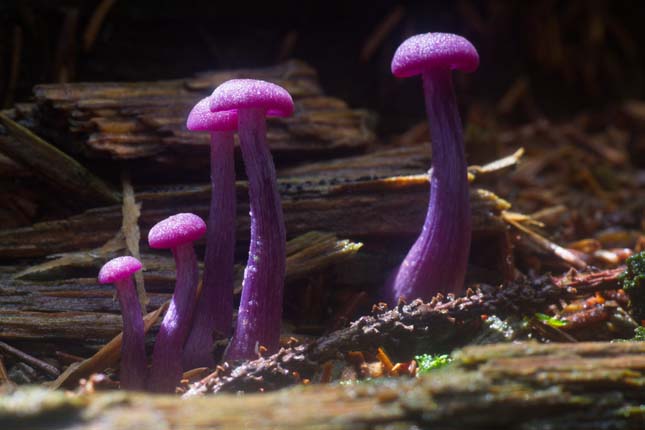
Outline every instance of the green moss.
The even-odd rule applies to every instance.
[[[415,356],[418,366],[418,375],[424,374],[436,369],[443,367],[452,362],[452,358],[449,354],[438,355],[424,354],[422,355]]]
[[[536,319],[552,327],[559,328],[565,326],[566,326],[567,322],[556,317],[551,316],[541,313],[535,313],[534,315]]]
[[[351,380],[353,379],[343,380],[339,381],[339,384],[344,386],[357,385],[361,385],[366,384],[373,383],[375,380],[371,378],[364,378],[366,379],[361,379]]]
[[[645,327],[641,326],[638,326],[634,331],[634,335],[632,338],[628,339],[615,339],[611,341],[613,342],[645,342]]]
[[[634,337],[630,340],[635,341],[645,342],[645,327],[641,326],[636,328],[634,332]]]
[[[630,297],[630,304],[633,314],[636,319],[640,320],[645,318],[645,250],[626,259],[626,269],[619,279],[619,284]]]

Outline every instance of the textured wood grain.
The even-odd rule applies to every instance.
[[[7,428],[15,428],[19,425],[34,429],[91,429],[96,430],[128,427],[140,429],[176,428],[261,429],[336,429],[434,428],[449,430],[471,429],[475,430],[502,429],[518,430],[547,428],[557,430],[610,428],[621,430],[642,430],[645,420],[642,405],[645,401],[645,343],[591,343],[542,345],[530,343],[469,347],[456,354],[452,365],[419,378],[402,378],[352,385],[316,385],[292,388],[267,394],[209,396],[179,400],[173,396],[158,396],[129,393],[106,393],[71,396],[40,389],[10,389],[7,395],[0,398],[0,422]]]
[[[293,117],[281,119],[275,118],[269,119],[268,143],[277,159],[306,159],[313,156],[339,154],[364,150],[375,138],[369,115],[363,111],[350,109],[343,101],[324,95],[318,83],[316,72],[303,62],[291,61],[277,66],[261,69],[245,69],[204,73],[192,78],[168,81],[129,83],[83,83],[38,85],[34,90],[36,105],[23,119],[36,119],[35,129],[51,138],[69,152],[114,159],[145,159],[148,167],[155,166],[158,172],[168,168],[188,172],[197,168],[208,168],[209,137],[207,133],[189,132],[185,127],[185,119],[192,106],[200,99],[210,94],[216,86],[229,79],[242,77],[267,80],[282,86],[290,92],[297,108]]]
[[[396,177],[372,180],[347,181],[321,178],[300,178],[280,181],[279,185],[285,217],[287,232],[289,238],[314,230],[331,232],[343,237],[360,240],[372,237],[412,237],[419,233],[427,209],[428,193],[427,177]],[[64,220],[38,223],[30,227],[0,231],[0,258],[34,257],[69,251],[98,247],[114,236],[121,226],[121,211],[119,205],[93,209]],[[207,217],[210,194],[209,186],[188,186],[184,187],[171,187],[136,192],[136,200],[142,204],[140,223],[143,238],[147,237],[147,231],[158,221],[177,212],[193,212],[203,217]],[[477,235],[504,231],[504,223],[499,215],[501,211],[509,207],[508,203],[487,191],[474,189],[471,194],[471,205],[473,213],[473,229]],[[243,240],[249,240],[248,197],[246,183],[238,182],[237,228],[237,237]]]

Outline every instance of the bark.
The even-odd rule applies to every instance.
[[[285,218],[288,239],[313,230],[332,232],[340,236],[361,240],[371,238],[403,238],[416,236],[421,228],[427,205],[428,182],[425,175],[408,177],[395,177],[379,179],[348,180],[307,177],[287,179],[278,182]],[[68,251],[98,247],[114,236],[121,227],[121,206],[110,206],[90,210],[67,219],[38,223],[28,227],[0,231],[0,258],[38,257]],[[158,221],[178,212],[192,212],[202,217],[208,217],[210,186],[186,186],[143,191],[136,193],[136,201],[142,204],[140,222],[141,236],[145,238],[149,229]],[[508,203],[486,190],[472,189],[471,194],[471,206],[473,213],[473,230],[475,235],[486,235],[504,232],[505,228],[499,213],[509,207]],[[237,237],[241,240],[249,240],[249,215],[247,183],[237,182]],[[148,246],[142,242],[142,250]]]
[[[7,428],[27,427],[31,429],[102,429],[121,428],[123,423],[138,429],[179,428],[218,428],[223,429],[256,428],[286,429],[301,428],[332,429],[434,428],[447,430],[470,429],[500,429],[519,430],[545,428],[556,430],[609,428],[622,430],[641,429],[645,418],[641,405],[645,402],[645,343],[617,343],[533,344],[498,344],[465,348],[455,355],[455,361],[448,368],[414,379],[402,378],[350,385],[319,385],[301,386],[272,393],[245,395],[218,395],[179,400],[174,396],[156,396],[121,392],[86,394],[75,396],[33,388],[14,389],[0,400],[0,422]]]
[[[145,165],[155,171],[167,170],[169,166],[187,172],[201,165],[207,169],[209,137],[207,133],[196,134],[185,129],[185,117],[195,103],[212,92],[216,86],[229,79],[244,77],[274,82],[288,90],[294,99],[297,107],[294,118],[270,120],[269,144],[273,153],[293,159],[302,159],[315,155],[360,151],[376,139],[367,112],[351,109],[341,100],[325,96],[320,88],[315,70],[300,61],[290,61],[277,66],[261,69],[224,71],[204,73],[192,78],[166,81],[131,83],[82,83],[38,85],[34,90],[36,105],[20,119],[35,122],[35,128],[71,153],[120,159],[146,159]]]
[[[98,341],[107,341],[121,330],[121,320],[118,303],[114,299],[114,287],[96,283],[96,274],[104,261],[119,253],[119,249],[112,249],[107,254],[95,250],[63,256],[58,265],[47,263],[40,271],[33,267],[18,274],[22,280],[0,275],[0,339],[13,341],[24,340],[45,340],[60,344],[62,350],[67,343],[82,344],[90,343],[87,348],[94,349]],[[329,233],[312,232],[290,240],[287,244],[286,282],[297,282],[303,278],[349,259],[361,248],[362,244],[340,239]],[[145,279],[150,300],[147,306],[148,312],[156,309],[169,299],[175,280],[173,258],[144,254],[142,260],[146,268]],[[244,266],[236,266],[237,282],[236,294],[238,294]],[[8,273],[16,272],[16,267],[8,269]]]

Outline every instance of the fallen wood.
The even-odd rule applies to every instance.
[[[80,199],[86,202],[97,204],[113,204],[119,202],[119,195],[107,184],[84,167],[78,162],[0,112],[0,124],[5,127],[11,136],[0,137],[0,152],[30,168],[32,173],[55,185],[63,193],[74,195],[76,199]]]
[[[530,429],[547,428],[555,430],[611,428],[625,430],[642,429],[645,418],[641,404],[645,403],[645,343],[592,343],[543,345],[532,343],[468,347],[455,355],[455,361],[449,367],[418,378],[402,378],[350,385],[323,385],[303,386],[266,394],[209,396],[179,400],[174,396],[159,396],[120,392],[87,394],[76,396],[36,388],[6,389],[8,394],[0,398],[0,422],[5,427],[27,426],[31,429],[105,429],[120,428],[124,422],[137,429],[177,428],[274,429],[315,428],[319,429],[390,428],[437,428],[449,430],[502,428],[507,429]]]
[[[118,304],[114,299],[114,286],[97,284],[96,275],[101,265],[108,259],[118,254],[113,248],[109,253],[76,253],[60,262],[58,267],[49,265],[42,270],[22,271],[39,280],[17,280],[6,277],[0,278],[0,339],[9,341],[22,340],[47,340],[64,344],[71,341],[81,345],[87,340],[105,342],[121,330],[121,318]],[[362,244],[336,238],[332,233],[310,232],[287,242],[286,283],[295,282],[314,273],[320,272],[335,264],[348,260],[361,248]],[[173,257],[162,257],[146,254],[143,259],[145,270],[146,285],[154,291],[163,291],[150,293],[147,311],[152,312],[169,299],[175,284]],[[244,267],[237,266],[237,293],[238,295]],[[87,277],[67,279],[62,275],[82,272]]]
[[[339,236],[354,239],[393,237],[405,238],[418,235],[427,209],[428,193],[428,180],[422,175],[413,177],[396,177],[372,180],[347,181],[321,178],[296,178],[280,181],[279,185],[288,237],[292,238],[313,230],[331,232]],[[39,223],[29,227],[0,231],[0,258],[38,257],[64,252],[98,247],[113,237],[121,227],[121,206],[111,206],[91,210],[64,220]],[[140,221],[142,237],[147,237],[148,230],[158,221],[178,212],[192,212],[206,218],[209,208],[210,186],[185,186],[136,192],[136,201],[142,204]],[[505,228],[500,216],[501,211],[509,208],[509,204],[492,193],[474,188],[470,196],[473,215],[473,229],[476,234],[493,234],[503,232]],[[238,182],[237,237],[244,241],[249,239],[248,191],[246,183]],[[148,247],[142,242],[142,251]]]
[[[48,137],[70,153],[82,153],[91,157],[119,159],[145,159],[148,166],[160,171],[172,165],[174,170],[186,172],[204,167],[207,173],[209,140],[207,133],[189,132],[185,127],[185,119],[192,106],[200,99],[210,94],[215,87],[228,79],[243,78],[261,79],[277,83],[291,93],[297,106],[293,118],[270,119],[268,142],[277,158],[302,159],[315,155],[355,152],[363,150],[376,139],[365,111],[351,109],[341,100],[325,96],[319,86],[315,70],[300,61],[290,61],[277,66],[261,69],[245,69],[203,73],[193,78],[165,81],[129,83],[81,83],[37,85],[34,90],[36,103],[31,112],[23,110],[22,120],[33,122],[37,132]]]
[[[392,147],[377,148],[364,154],[329,160],[313,162],[298,166],[280,169],[279,173],[281,177],[300,177],[305,176],[316,177],[357,179],[363,177],[373,178],[382,177],[415,175],[427,171],[430,164],[431,156],[430,143],[404,146],[391,148]]]

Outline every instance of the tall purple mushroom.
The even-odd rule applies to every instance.
[[[133,257],[125,256],[115,258],[106,263],[101,269],[98,276],[99,283],[104,284],[113,283],[116,287],[123,320],[123,333],[121,351],[120,378],[120,384],[122,388],[132,390],[144,390],[147,366],[145,349],[144,326],[139,300],[132,279],[132,275],[143,267],[140,261]]]
[[[451,81],[451,72],[455,69],[471,72],[477,69],[479,62],[478,53],[469,41],[459,35],[440,33],[428,33],[411,37],[400,45],[393,58],[391,68],[394,75],[402,78],[422,74],[427,114],[431,129],[432,151],[432,171],[430,200],[422,232],[399,268],[393,281],[392,290],[394,300],[401,298],[411,300],[416,298],[429,299],[437,292],[462,292],[471,238],[471,218],[468,183],[461,122]]]
[[[233,315],[233,292],[234,270],[236,197],[234,155],[234,132],[237,128],[237,113],[233,111],[214,113],[209,110],[209,98],[204,98],[195,105],[187,118],[187,129],[195,131],[209,131],[211,135],[210,157],[211,171],[211,198],[207,230],[202,289],[196,307],[191,329],[184,347],[183,363],[184,369],[215,366],[212,351],[214,331],[227,338],[230,334]]]
[[[284,117],[292,115],[294,107],[292,98],[285,89],[277,85],[259,80],[237,79],[227,81],[214,90],[210,100],[210,109],[214,112],[236,110],[238,114],[238,131],[241,149],[249,184],[251,227],[250,250],[244,277],[241,301],[234,336],[226,351],[226,358],[230,360],[255,358],[258,345],[266,347],[270,353],[278,350],[282,313],[282,305],[286,258],[286,235],[274,164],[266,140],[266,116],[277,116]]]
[[[195,305],[198,280],[198,268],[193,243],[204,235],[206,231],[206,224],[199,216],[189,213],[181,213],[167,218],[153,226],[149,233],[148,238],[150,247],[161,249],[172,249],[176,266],[176,286],[169,307],[165,315],[155,341],[152,358],[152,364],[148,386],[151,391],[160,392],[173,392],[182,375],[182,359],[183,347],[189,331]]]

